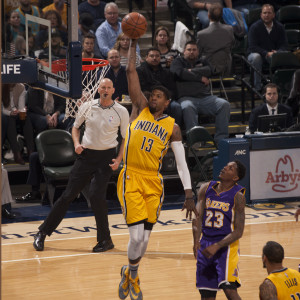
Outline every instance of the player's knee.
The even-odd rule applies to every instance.
[[[204,290],[203,289],[199,290],[200,293],[202,298],[216,298],[217,292],[218,291]]]

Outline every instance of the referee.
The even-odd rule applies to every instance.
[[[110,235],[107,212],[106,193],[108,183],[113,171],[117,169],[122,159],[126,130],[129,120],[128,110],[111,98],[115,90],[110,79],[106,78],[101,80],[98,90],[101,99],[92,100],[92,104],[90,112],[87,116],[83,116],[80,112],[84,111],[90,103],[84,103],[80,108],[72,129],[72,135],[75,151],[79,155],[71,171],[66,189],[61,196],[55,203],[51,211],[44,222],[39,227],[39,231],[34,237],[33,247],[38,251],[43,251],[46,235],[50,236],[60,223],[64,217],[70,204],[88,183],[90,183],[89,194],[92,209],[95,215],[97,230],[97,245],[93,248],[93,252],[102,252],[115,248]],[[116,148],[118,144],[117,138],[119,128],[122,136],[122,143],[116,158]],[[80,144],[80,127],[85,121],[85,131]]]

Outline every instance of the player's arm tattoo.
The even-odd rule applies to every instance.
[[[236,196],[234,208],[235,209],[234,220],[234,230],[223,239],[217,243],[220,247],[221,248],[227,246],[231,244],[237,240],[242,237],[244,229],[245,221],[245,206],[246,202],[245,198],[243,194],[239,192]]]
[[[182,136],[180,126],[175,123],[174,125],[172,134],[171,139],[170,141],[173,142],[178,141],[182,141]]]
[[[277,300],[277,291],[275,286],[269,279],[265,279],[263,283],[260,285],[259,290],[259,294],[260,300]]]

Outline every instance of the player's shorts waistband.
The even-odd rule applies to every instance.
[[[201,239],[207,240],[209,241],[213,241],[217,242],[223,239],[226,235],[223,235],[211,236],[203,234]]]
[[[148,170],[142,170],[137,168],[125,166],[124,168],[126,171],[138,173],[144,176],[153,176],[158,177],[156,176],[160,175],[160,173],[156,171]]]

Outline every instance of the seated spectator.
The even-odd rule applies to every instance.
[[[6,169],[5,169],[2,164],[1,177],[1,191],[2,213],[2,218],[7,219],[13,219],[17,216],[15,214],[11,212],[11,210],[12,196],[9,182],[8,173]]]
[[[221,0],[196,0],[191,2],[191,5],[193,8],[198,10],[197,15],[198,18],[202,26],[202,30],[203,29],[209,26],[209,24],[208,11],[211,5],[214,4],[218,3],[219,4],[223,7],[223,1]],[[224,0],[226,7],[231,8],[232,8],[232,4],[231,0]]]
[[[53,29],[51,35],[51,50],[52,60],[55,60],[62,59],[66,58],[67,53],[67,49],[63,44],[60,32],[55,29]],[[49,59],[49,48],[46,48],[40,52],[39,55],[39,59]]]
[[[46,12],[50,10],[54,10],[58,12],[61,17],[62,21],[62,26],[66,31],[67,27],[67,17],[68,19],[67,12],[67,5],[65,2],[65,0],[53,0],[53,3],[43,8],[42,12],[44,13],[42,14],[46,14]]]
[[[119,13],[117,4],[114,3],[114,2],[110,2],[106,4],[105,9],[105,18],[106,20],[100,25],[96,31],[96,37],[99,48],[102,55],[102,56],[106,58],[109,50],[112,49],[117,39],[117,38],[122,31],[121,27],[121,23],[119,20]],[[139,47],[138,49],[138,53],[140,53]]]
[[[253,10],[261,7],[258,0],[254,0],[250,1],[246,0],[232,0],[232,8],[233,8],[240,11],[244,13],[245,17],[248,15],[250,10]]]
[[[21,36],[24,37],[25,35],[25,27],[21,22],[19,13],[16,11],[10,11],[8,18],[8,30],[10,31],[13,43],[16,40],[17,36]]]
[[[67,33],[65,29],[62,25],[62,20],[60,14],[55,10],[48,10],[44,15],[44,19],[49,20],[51,23],[51,31],[59,32],[60,35],[64,46],[68,46],[68,38]],[[41,25],[41,30],[37,33],[36,38],[36,42],[37,46],[39,49],[43,49],[48,47],[48,29],[47,27],[43,28]]]
[[[15,199],[17,203],[23,203],[40,202],[41,200],[40,184],[43,178],[41,165],[39,159],[38,152],[32,152],[29,158],[29,171],[26,184],[31,186],[31,192],[27,193],[25,196],[17,197]]]
[[[111,49],[108,53],[108,55],[107,60],[108,60],[110,64],[110,68],[107,73],[106,72],[105,78],[109,78],[113,83],[115,90],[114,94],[112,95],[112,99],[122,101],[122,95],[128,95],[128,85],[126,73],[126,69],[125,67],[121,65],[120,60],[121,60],[120,55],[118,51],[114,49]]]
[[[121,63],[122,66],[126,67],[128,59],[128,54],[130,42],[130,38],[122,32],[121,32],[117,38],[116,42],[113,48],[119,52],[120,53]],[[137,52],[136,54],[136,67],[140,66],[142,60],[139,54]]]
[[[18,35],[15,40],[14,45],[15,43],[15,55],[26,55],[26,42],[24,37],[20,35]]]
[[[78,7],[80,18],[83,13],[88,13],[92,16],[93,20],[93,24],[91,29],[94,31],[105,21],[104,10],[106,3],[99,0],[87,0],[87,1],[80,3]]]
[[[183,56],[178,57],[172,62],[170,70],[175,76],[178,96],[179,100],[178,101],[181,105],[185,127],[188,130],[195,126],[199,126],[198,118],[198,114],[206,114],[216,116],[216,132],[213,139],[218,143],[220,140],[228,137],[228,127],[230,116],[230,104],[225,100],[211,94],[210,90],[209,77],[211,76],[212,72],[211,68],[205,59],[199,59],[199,51],[196,42],[192,41],[188,41],[185,46]]]
[[[162,26],[161,26],[156,29],[155,36],[154,47],[158,48],[161,54],[160,57],[160,63],[163,68],[170,68],[171,63],[178,55],[179,54],[177,50],[172,50],[171,47],[170,35],[169,31],[166,27]]]
[[[257,70],[262,71],[262,67],[263,63],[269,64],[271,60],[272,55],[277,52],[281,51],[285,51],[287,48],[287,37],[285,31],[284,26],[275,19],[275,13],[274,8],[271,4],[266,4],[262,6],[261,19],[252,24],[249,31],[248,36],[248,60]],[[261,76],[254,72],[254,87],[257,91],[261,91]]]
[[[25,0],[20,0],[20,5],[16,10],[19,14],[21,23],[25,28],[25,15],[27,14],[38,17],[41,17],[40,14],[39,8],[37,6],[31,5],[31,1]],[[39,25],[38,23],[30,22],[29,21],[28,26],[30,29],[32,34],[35,35],[38,33],[39,29]]]
[[[67,119],[64,123],[66,101],[67,100],[63,98],[45,91],[29,88],[27,96],[28,100],[28,114],[36,134],[37,134],[47,129],[55,128],[62,129],[67,129],[69,124]]]
[[[171,101],[165,113],[166,113],[175,119],[175,121],[180,127],[182,124],[182,110],[180,105],[177,101],[176,89],[176,85],[173,76],[169,70],[161,67],[160,60],[160,51],[156,47],[152,47],[147,50],[146,59],[137,70],[139,78],[141,89],[144,92],[151,92],[154,86],[163,86],[168,89],[171,97]]]
[[[223,10],[221,5],[216,4],[209,7],[208,11],[208,15],[210,22],[209,27],[202,30],[197,33],[197,43],[200,55],[200,57],[204,56],[213,68],[213,74],[227,75],[230,73],[232,57],[231,59],[231,50],[234,45],[235,41],[232,26],[220,23],[222,18],[222,14]]]
[[[102,58],[101,56],[99,57],[96,56],[94,52],[95,38],[95,37],[93,34],[89,33],[83,37],[82,44],[82,58]]]
[[[24,165],[25,162],[21,154],[22,150],[17,140],[18,133],[17,128],[20,127],[24,136],[28,152],[28,157],[34,150],[34,144],[33,129],[30,120],[26,115],[25,98],[26,93],[25,86],[20,83],[16,84],[6,84],[2,85],[3,107],[3,112],[8,118],[7,137],[11,147],[14,156],[14,160],[16,163]]]
[[[274,115],[278,114],[287,113],[287,128],[293,125],[292,111],[289,107],[283,104],[278,103],[278,88],[276,84],[270,83],[265,86],[264,90],[265,90],[264,94],[266,102],[266,103],[260,105],[252,110],[249,119],[249,128],[251,133],[254,133],[258,128],[258,116],[263,115]]]
[[[91,28],[93,28],[93,17],[88,13],[82,13],[80,16],[79,20],[78,31],[78,39],[79,41],[83,41],[83,37],[88,35],[90,36],[94,36],[94,48],[93,53],[94,51],[94,56],[98,58],[103,58],[100,51],[97,41],[96,42],[95,31]]]
[[[292,81],[290,93],[288,99],[286,100],[286,104],[290,107],[291,107],[293,115],[294,118],[298,117],[299,110],[300,106],[300,69],[299,69],[295,71],[292,78]]]

